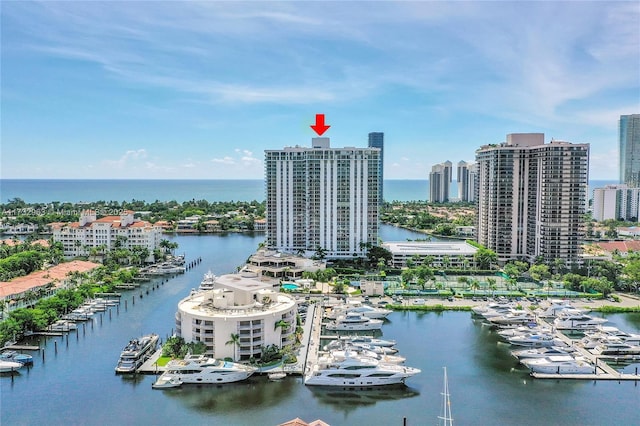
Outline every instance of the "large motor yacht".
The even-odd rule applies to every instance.
[[[310,372],[305,378],[305,385],[338,386],[361,386],[365,387],[390,385],[402,383],[408,378],[419,373],[420,369],[381,362],[370,358],[362,357],[339,359],[330,356],[318,358],[318,363],[314,365]]]
[[[214,274],[210,271],[208,271],[204,276],[203,280],[202,280],[198,289],[198,291],[202,291],[213,290],[215,285],[215,282],[217,278],[215,274]]]
[[[377,330],[382,329],[383,321],[379,319],[372,319],[367,317],[362,314],[353,312],[355,313],[347,313],[346,315],[338,317],[334,322],[329,323],[326,327],[328,330],[343,331],[358,331]]]
[[[163,388],[178,387],[185,383],[190,384],[218,384],[236,382],[244,380],[251,376],[256,371],[255,367],[238,363],[212,358],[205,355],[188,355],[183,360],[173,360],[168,363],[166,367],[166,371],[153,383],[152,388]]]
[[[556,329],[565,330],[587,330],[596,328],[600,325],[607,322],[607,320],[603,318],[594,317],[585,314],[581,311],[564,311],[554,319],[554,325]]]
[[[390,309],[380,308],[362,304],[359,302],[349,302],[349,303],[341,305],[335,307],[332,311],[327,317],[331,319],[335,319],[342,315],[349,313],[358,313],[363,315],[369,318],[378,319],[383,319],[387,317],[392,311]]]
[[[563,355],[558,356],[552,356],[541,358],[531,358],[520,361],[527,367],[530,368],[531,372],[553,374],[595,374],[596,370],[595,366],[583,358],[575,358],[571,356]]]
[[[121,353],[117,366],[115,368],[116,373],[134,373],[156,350],[159,339],[158,334],[149,334],[136,339],[131,340],[124,348]]]

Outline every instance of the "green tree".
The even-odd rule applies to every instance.
[[[231,333],[230,336],[230,340],[229,340],[224,344],[229,345],[233,345],[234,355],[233,361],[234,359],[234,362],[237,358],[236,352],[238,347],[240,346],[240,335],[235,333]]]
[[[479,269],[487,270],[491,268],[493,264],[497,261],[497,257],[496,253],[492,250],[482,247],[480,247],[474,255],[474,259]]]
[[[551,276],[548,265],[542,264],[535,264],[530,267],[528,272],[533,279],[537,281],[541,281],[549,279]]]

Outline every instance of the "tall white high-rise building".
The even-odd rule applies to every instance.
[[[475,202],[476,180],[476,163],[468,163],[464,161],[460,161],[457,166],[458,197],[461,202]]]
[[[608,185],[602,188],[598,188],[594,189],[593,198],[593,219],[600,221],[611,219],[615,220],[638,221],[640,214],[640,188],[629,188],[627,185],[621,184],[619,185]]]
[[[452,179],[452,163],[449,161],[434,165],[429,175],[430,196],[429,199],[430,202],[444,203],[449,201],[450,184]]]
[[[381,183],[380,148],[331,148],[329,137],[312,138],[312,147],[287,147],[282,150],[265,150],[265,159],[267,225],[266,242],[268,248],[290,253],[303,253],[309,257],[320,250],[329,258],[343,258],[366,255],[366,243],[377,245],[378,241],[379,213],[379,188]]]
[[[503,262],[517,259],[532,262],[540,257],[548,263],[560,258],[568,263],[578,262],[584,235],[583,218],[586,208],[589,162],[589,145],[571,143],[553,140],[549,143],[544,144],[544,133],[509,134],[505,143],[481,146],[476,152],[478,187],[476,203],[477,211],[477,239],[479,243],[496,252],[499,261]]]

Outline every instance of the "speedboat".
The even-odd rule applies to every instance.
[[[2,373],[11,372],[19,369],[23,367],[23,364],[18,362],[12,361],[0,360],[0,373]]]
[[[519,359],[536,358],[542,358],[550,356],[555,356],[570,355],[574,351],[572,348],[568,347],[550,346],[552,347],[546,347],[526,349],[511,351],[512,355]]]
[[[605,318],[594,317],[585,314],[581,311],[564,311],[554,319],[554,325],[556,329],[565,330],[584,330],[595,329],[600,325],[607,322]]]
[[[285,372],[281,371],[275,371],[267,374],[270,381],[276,381],[284,379],[287,375]]]
[[[574,358],[571,356],[561,355],[563,356],[552,356],[541,358],[531,358],[520,361],[533,372],[537,373],[556,374],[595,374],[596,370],[595,366],[583,358]]]
[[[319,358],[317,363],[313,366],[309,373],[305,378],[305,385],[336,386],[380,386],[404,383],[407,378],[420,373],[420,369],[381,362],[373,359],[364,357],[354,358],[347,358],[343,360],[338,360],[331,356]]]
[[[17,362],[23,365],[33,364],[33,356],[26,354],[19,353],[15,351],[11,350],[12,351],[6,351],[0,354],[0,360]]]
[[[122,351],[117,365],[115,368],[116,373],[133,373],[155,352],[160,337],[156,334],[150,334],[141,337],[141,338],[132,340],[126,345]]]
[[[176,387],[185,383],[190,384],[218,384],[236,382],[244,380],[251,376],[257,369],[251,366],[209,357],[205,355],[187,355],[183,360],[173,360],[168,363],[165,370],[151,387],[158,388]]]
[[[211,271],[207,271],[209,272],[205,273],[204,277],[199,286],[198,291],[204,291],[213,290],[215,287],[215,282],[217,278]]]
[[[344,331],[356,331],[377,330],[382,328],[383,321],[379,319],[371,319],[359,313],[347,313],[346,315],[338,317],[335,321],[326,325],[327,330]]]

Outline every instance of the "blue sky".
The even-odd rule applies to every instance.
[[[479,145],[503,142],[507,133],[542,132],[550,139],[591,144],[590,179],[617,179],[617,123],[620,115],[640,112],[640,2],[627,2],[169,2],[70,2],[1,2],[1,54],[1,178],[83,178],[262,179],[264,150],[310,144],[315,113],[325,113],[332,147],[366,146],[369,131],[385,132],[385,179],[426,179],[432,165],[445,161],[473,161]]]

